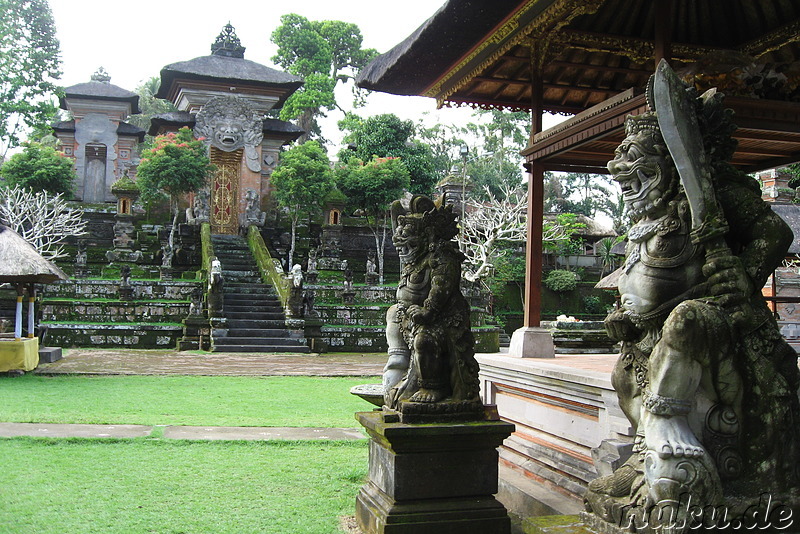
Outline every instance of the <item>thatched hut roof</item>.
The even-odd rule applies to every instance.
[[[0,283],[50,283],[60,279],[65,280],[69,278],[62,270],[39,254],[34,247],[14,231],[4,225],[0,225]]]

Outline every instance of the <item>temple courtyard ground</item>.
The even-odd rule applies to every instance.
[[[104,349],[67,349],[62,360],[48,364],[41,364],[33,373],[37,375],[52,376],[68,375],[101,376],[109,375],[176,376],[278,377],[283,376],[342,377],[364,377],[364,383],[379,382],[386,356],[382,354],[350,354],[336,353],[319,355],[215,353],[196,351],[181,352],[160,350]],[[364,443],[366,437],[353,420],[353,427],[346,428],[312,427],[115,424],[64,424],[33,422],[0,422],[0,438],[25,439],[32,437],[45,438],[44,443],[74,443],[73,438],[90,438],[85,443],[91,445],[96,439],[134,443],[144,440],[166,443],[223,443],[334,442]],[[538,364],[551,368],[553,372],[568,375],[576,370],[610,373],[616,359],[615,355],[581,355],[558,355],[555,359],[538,360]],[[523,528],[523,518],[512,515],[514,533],[549,532],[553,528],[560,532],[585,532],[573,516],[558,518],[528,518]],[[352,516],[339,516],[338,531],[357,534]],[[323,531],[330,527],[314,528],[301,527],[296,532]],[[27,442],[18,442],[14,445],[28,451]],[[557,526],[547,524],[551,519],[556,519]],[[366,454],[359,448],[356,456]],[[372,406],[364,402],[364,411]],[[507,476],[514,474],[504,469]],[[359,478],[354,487],[361,483]]]

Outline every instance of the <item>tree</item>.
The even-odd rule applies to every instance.
[[[13,155],[0,169],[0,174],[9,186],[13,187],[17,186],[37,191],[44,191],[54,194],[61,194],[71,197],[73,184],[76,177],[73,167],[73,161],[62,153],[51,147],[34,142],[24,143],[25,148],[20,152]]]
[[[131,115],[127,118],[127,122],[145,130],[149,129],[151,118],[156,115],[178,110],[170,101],[162,99],[158,99],[154,96],[158,90],[160,85],[160,77],[152,77],[142,82],[135,91],[139,96],[139,107],[142,113]],[[152,143],[152,137],[148,140]]]
[[[189,127],[183,127],[176,133],[172,132],[155,138],[153,147],[144,150],[137,171],[137,182],[142,192],[142,199],[149,204],[163,200],[165,196],[169,198],[173,221],[169,237],[169,248],[174,249],[174,235],[179,212],[178,208],[180,197],[186,194],[197,191],[205,185],[214,168],[210,163],[205,146],[200,140],[195,140]]]
[[[69,208],[61,194],[51,195],[46,191],[35,191],[17,186],[0,189],[0,221],[18,233],[27,241],[44,257],[51,260],[68,256],[63,251],[63,241],[70,236],[77,236],[85,234],[86,222],[83,218],[83,210]]]
[[[55,25],[47,0],[0,0],[0,12],[4,13],[0,21],[0,146],[0,162],[4,161],[8,149],[19,145],[23,131],[27,128],[43,130],[56,115],[58,108],[52,97],[60,90],[54,82],[61,77],[59,50],[59,43],[55,36]]]
[[[614,216],[609,211],[614,212],[613,202],[608,201],[612,194],[612,185],[611,178],[607,176],[584,173],[546,173],[545,182],[545,210],[560,213],[579,213],[591,218],[595,217],[598,211]]]
[[[304,85],[288,98],[281,111],[280,118],[284,120],[297,119],[300,127],[307,133],[298,140],[302,143],[312,136],[321,137],[316,118],[324,115],[324,111],[339,108],[333,93],[338,82],[346,83],[354,78],[357,72],[378,54],[374,49],[361,49],[363,38],[357,25],[339,21],[311,21],[297,14],[286,14],[281,17],[281,25],[272,32],[271,41],[278,46],[278,53],[271,59],[289,72],[304,78]],[[358,89],[354,87],[357,106],[363,99]]]
[[[400,158],[409,172],[410,180],[409,190],[415,194],[430,194],[439,177],[434,166],[434,157],[431,148],[426,144],[414,138],[416,131],[413,121],[409,120],[405,121],[393,114],[383,114],[364,119],[350,112],[338,125],[343,130],[349,132],[344,138],[344,142],[350,145],[338,154],[339,161],[346,161],[354,157],[366,162],[376,156],[380,158]]]
[[[470,281],[481,280],[491,275],[494,269],[494,264],[502,252],[499,246],[504,243],[525,243],[527,236],[527,193],[523,187],[519,186],[513,189],[504,184],[498,197],[487,187],[484,193],[488,200],[482,201],[468,200],[468,211],[461,226],[461,231],[458,237],[461,250],[466,256],[463,274],[464,278]],[[561,242],[567,238],[566,229],[558,224],[548,223],[543,228],[543,242],[548,244]]]
[[[374,236],[378,261],[379,280],[382,285],[384,278],[384,252],[386,237],[386,216],[390,203],[400,198],[409,186],[409,172],[401,159],[389,157],[383,158],[375,157],[366,164],[358,158],[350,158],[346,164],[338,166],[335,170],[335,177],[338,188],[347,196],[352,207],[363,210],[367,215],[368,225]]]
[[[274,171],[271,178],[272,183],[275,188],[275,196],[278,204],[288,210],[291,221],[291,243],[288,255],[288,268],[292,269],[296,240],[296,231],[300,218],[308,215],[319,207],[326,194],[333,188],[333,175],[328,158],[318,141],[307,141],[302,144],[295,145],[282,155],[281,163]]]
[[[478,139],[477,145],[480,151],[473,149],[467,162],[466,172],[473,187],[473,194],[480,197],[490,191],[494,197],[501,195],[503,183],[512,190],[522,183],[523,173],[522,160],[518,153],[526,147],[531,116],[525,112],[507,112],[496,110],[480,110],[473,114],[480,122],[467,124],[463,132],[470,137]]]

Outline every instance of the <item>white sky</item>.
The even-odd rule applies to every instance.
[[[89,81],[91,75],[102,65],[111,75],[111,83],[132,91],[144,80],[158,75],[162,67],[168,64],[210,54],[210,46],[225,24],[231,22],[245,49],[245,58],[275,68],[271,58],[277,49],[270,41],[271,32],[280,25],[280,16],[287,13],[297,13],[311,20],[339,20],[357,24],[364,37],[363,47],[385,52],[408,36],[443,4],[445,0],[405,0],[399,3],[382,0],[296,0],[292,2],[230,0],[226,1],[196,0],[185,2],[146,0],[124,3],[113,0],[50,0],[61,49],[63,72],[61,83],[66,86]],[[471,109],[436,109],[435,99],[372,93],[367,99],[367,107],[356,110],[359,115],[368,116],[383,113],[393,113],[404,119],[418,120],[424,112],[430,113],[425,122],[464,123],[470,121]],[[343,115],[334,109],[322,123],[323,133],[328,139],[339,141],[336,123]],[[352,99],[350,89],[340,86],[337,99],[342,107],[349,109]]]

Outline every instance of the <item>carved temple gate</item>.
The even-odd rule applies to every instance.
[[[238,216],[238,195],[240,171],[243,149],[238,149],[231,152],[225,152],[213,146],[209,148],[211,161],[217,168],[211,188],[210,202],[211,206],[210,220],[213,234],[237,234],[239,225]]]

